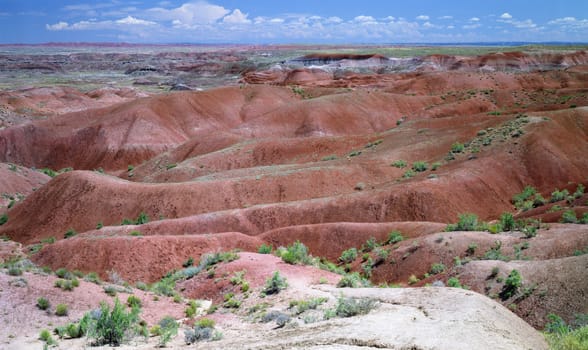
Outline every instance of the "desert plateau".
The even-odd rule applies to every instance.
[[[467,44],[172,44],[77,42],[26,44],[0,42],[0,349],[277,349],[399,349],[588,350],[588,45],[580,43]],[[88,25],[156,27],[171,2],[161,2],[163,7],[144,11],[144,20],[130,16],[116,21],[59,22],[45,25],[50,32],[85,30]],[[262,23],[237,9],[214,20],[235,27]],[[192,2],[169,12],[179,16],[193,6],[219,10],[208,2]],[[433,18],[421,14],[415,20],[424,28],[436,25]],[[501,14],[498,23],[522,24],[509,13]],[[189,28],[186,23],[173,21],[174,28]]]

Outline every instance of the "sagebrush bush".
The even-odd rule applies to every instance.
[[[107,303],[101,303],[101,307],[94,317],[92,317],[88,329],[88,337],[93,338],[96,345],[104,345],[119,346],[128,338],[135,334],[135,326],[138,321],[139,308],[134,308],[127,312],[124,305],[116,298],[112,310]]]
[[[375,300],[366,298],[362,299],[353,298],[339,297],[335,309],[335,314],[339,317],[349,317],[366,314],[368,313],[376,307],[377,303]]]
[[[394,244],[400,242],[404,240],[404,238],[401,232],[396,230],[393,231],[388,234],[388,235],[386,243],[389,244]]]
[[[427,170],[429,166],[428,165],[426,162],[422,161],[417,161],[413,163],[412,170],[416,172],[423,172]]]
[[[277,294],[282,290],[287,288],[288,284],[285,278],[280,275],[279,271],[275,271],[272,277],[268,278],[262,291],[262,293],[266,295]]]
[[[170,316],[166,316],[157,323],[160,327],[160,334],[159,347],[165,347],[168,342],[174,337],[176,336],[179,328],[179,325],[174,318]]]
[[[522,286],[522,278],[519,271],[514,268],[509,274],[507,278],[500,294],[501,299],[504,300],[508,299],[517,293],[518,289]]]
[[[267,244],[263,244],[259,247],[258,252],[260,254],[271,254],[271,253],[273,249],[272,245]]]
[[[433,264],[432,264],[430,269],[430,273],[434,275],[437,274],[444,272],[446,270],[446,266],[444,264],[440,263],[435,263]]]
[[[299,241],[296,241],[291,245],[287,247],[284,251],[280,252],[280,256],[285,263],[292,264],[312,264],[312,257],[310,257],[308,253],[308,248],[304,244]]]
[[[68,306],[65,304],[59,304],[56,306],[55,315],[60,316],[67,316],[68,314]]]
[[[343,288],[347,287],[354,288],[366,287],[370,285],[369,281],[361,277],[361,275],[357,272],[353,272],[343,276],[339,282],[337,283],[337,287],[339,288]]]
[[[41,310],[45,310],[49,309],[50,305],[50,304],[49,300],[43,297],[41,297],[37,299],[37,301],[36,306]]]
[[[127,306],[131,308],[141,308],[142,306],[142,302],[140,298],[133,295],[130,295],[127,299]]]

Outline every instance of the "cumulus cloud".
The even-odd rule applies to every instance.
[[[471,22],[476,22],[480,21],[480,18],[477,17],[473,17],[468,20]]]
[[[155,22],[138,19],[132,16],[127,16],[126,18],[120,19],[116,21],[117,24],[130,25],[140,25],[145,26],[156,25],[156,23]]]
[[[52,31],[58,31],[67,29],[69,26],[70,25],[66,22],[61,21],[61,22],[56,23],[51,25],[50,24],[46,24],[46,29]]]
[[[559,26],[565,29],[570,29],[574,30],[581,29],[588,29],[588,19],[577,19],[574,17],[562,17],[564,18],[559,18],[552,20],[547,23],[550,25],[554,25]]]
[[[376,21],[374,17],[370,16],[360,15],[361,16],[356,16],[354,19],[355,22],[360,22],[364,23],[369,22],[374,22]]]
[[[177,26],[192,26],[202,24],[211,24],[226,16],[230,11],[221,6],[202,1],[185,3],[178,7],[169,9],[159,7],[150,9],[145,12],[147,18],[157,21],[171,21]]]
[[[500,17],[502,19],[512,19],[513,17],[512,15],[507,12],[503,13]]]
[[[475,29],[481,27],[481,24],[477,23],[473,23],[475,24],[471,24],[463,25],[462,27],[463,29],[470,30]]]
[[[249,18],[248,20],[248,14],[246,14],[242,13],[239,9],[235,9],[232,13],[224,17],[223,20],[224,23],[237,24],[248,24],[252,22]]]
[[[438,17],[438,19],[444,20],[448,20],[453,19],[453,16],[447,15],[443,16]]]
[[[427,15],[420,15],[415,18],[418,20],[427,21],[431,18]]]

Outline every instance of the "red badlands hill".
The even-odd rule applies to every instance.
[[[559,311],[569,322],[575,313],[586,313],[585,282],[571,283],[568,289],[553,286],[559,282],[540,271],[565,271],[563,279],[580,279],[588,245],[588,226],[569,222],[572,210],[578,223],[588,211],[581,184],[588,185],[588,72],[579,65],[565,70],[561,66],[586,63],[585,52],[562,55],[499,54],[473,58],[427,57],[423,62],[454,70],[372,75],[353,73],[339,75],[323,70],[299,70],[277,74],[265,72],[245,73],[244,81],[269,83],[214,89],[202,92],[180,92],[142,98],[97,109],[86,109],[0,130],[0,161],[19,164],[18,171],[36,174],[32,168],[75,168],[50,179],[37,174],[20,185],[21,178],[10,177],[3,186],[27,196],[7,210],[7,222],[0,226],[0,233],[32,250],[30,258],[39,265],[98,273],[103,279],[114,271],[128,281],[155,282],[193,257],[197,262],[203,254],[236,249],[255,253],[261,245],[286,246],[301,240],[313,256],[327,258],[347,270],[360,272],[374,282],[418,286],[448,282],[453,276],[475,291],[498,299],[505,278],[512,269],[520,269],[532,299],[506,298],[500,302],[519,305],[516,314],[541,329],[548,313]],[[467,212],[491,223],[480,228],[497,231],[496,222],[503,213],[512,213],[516,219],[541,218],[535,233],[526,226],[507,232],[443,232],[446,226]],[[209,284],[203,274],[176,289],[192,299],[201,295],[217,300],[231,288],[227,281]],[[251,263],[219,266],[219,277],[247,268],[260,289],[268,269]],[[527,186],[533,186],[541,196],[515,208],[512,198]],[[358,254],[347,261],[338,261],[343,252],[354,247]],[[265,259],[243,253],[243,257],[277,266],[272,256]],[[569,193],[549,204],[552,192],[566,188]],[[534,67],[548,65],[559,69],[525,72]],[[391,239],[393,230],[403,235],[396,241]],[[332,274],[315,274],[332,282]],[[498,266],[497,276],[484,280]]]

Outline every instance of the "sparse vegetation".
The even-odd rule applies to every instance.
[[[377,302],[375,300],[366,298],[359,299],[355,298],[339,297],[335,309],[335,315],[339,317],[352,317],[358,315],[362,315],[367,314],[377,306]]]
[[[267,244],[263,244],[259,247],[258,252],[260,254],[271,254],[273,250],[273,249],[272,245]]]
[[[289,264],[312,264],[313,260],[311,256],[309,256],[308,252],[308,248],[302,243],[299,240],[284,249],[278,249],[275,254],[280,257],[285,262]]]
[[[426,162],[422,161],[415,161],[412,166],[412,170],[416,172],[423,172],[427,170],[429,166],[428,165]]]
[[[178,334],[179,325],[174,318],[170,316],[166,316],[158,322],[159,327],[160,331],[159,347],[165,347],[170,340]]]
[[[355,248],[351,248],[342,252],[341,257],[338,259],[343,263],[350,263],[357,259],[358,254],[358,250]]]
[[[369,280],[367,280],[361,277],[359,273],[355,272],[353,272],[343,276],[339,282],[337,283],[337,287],[339,288],[343,288],[347,287],[354,288],[366,287],[370,285]]]
[[[389,233],[386,242],[388,244],[395,244],[400,242],[404,240],[404,238],[401,232],[396,230]]]
[[[514,268],[509,274],[506,280],[502,290],[500,296],[502,300],[506,300],[515,295],[522,284],[522,278],[519,271]]]
[[[455,142],[457,143],[452,144],[451,148],[451,152],[455,153],[459,153],[463,152],[465,148],[463,143]]]
[[[135,326],[138,321],[139,308],[134,308],[129,311],[125,311],[125,307],[116,297],[112,310],[107,303],[101,303],[100,309],[90,313],[88,317],[88,337],[94,339],[94,345],[104,345],[119,346],[127,339],[135,334]]]
[[[77,236],[77,232],[73,229],[69,228],[71,229],[68,229],[64,235],[64,238],[67,239],[75,236],[76,234]]]
[[[267,295],[278,294],[282,290],[286,289],[288,286],[286,279],[280,275],[279,271],[275,271],[273,275],[268,279],[267,279],[264,287],[262,291],[262,295]]]
[[[402,169],[403,168],[405,168],[407,166],[407,162],[403,160],[397,160],[393,162],[392,162],[391,166]]]
[[[464,213],[458,215],[458,222],[455,224],[450,224],[446,227],[445,231],[483,231],[487,229],[487,224],[483,222],[479,222],[478,216],[472,213]]]
[[[36,306],[41,310],[47,310],[50,308],[50,304],[49,300],[43,297],[41,297],[37,299],[37,301]]]
[[[215,322],[212,320],[207,318],[203,318],[195,322],[193,329],[187,330],[185,332],[185,342],[189,345],[199,341],[206,341],[211,340],[213,341],[222,339],[222,333],[215,331]]]
[[[68,306],[65,304],[58,304],[56,307],[55,311],[55,315],[60,316],[67,316],[68,314]]]
[[[432,275],[439,274],[445,272],[446,268],[446,267],[444,264],[440,263],[434,263],[433,265],[432,263],[430,270],[429,270]]]
[[[0,216],[0,226],[1,226],[7,223],[8,221],[8,216],[5,212],[4,214]]]

